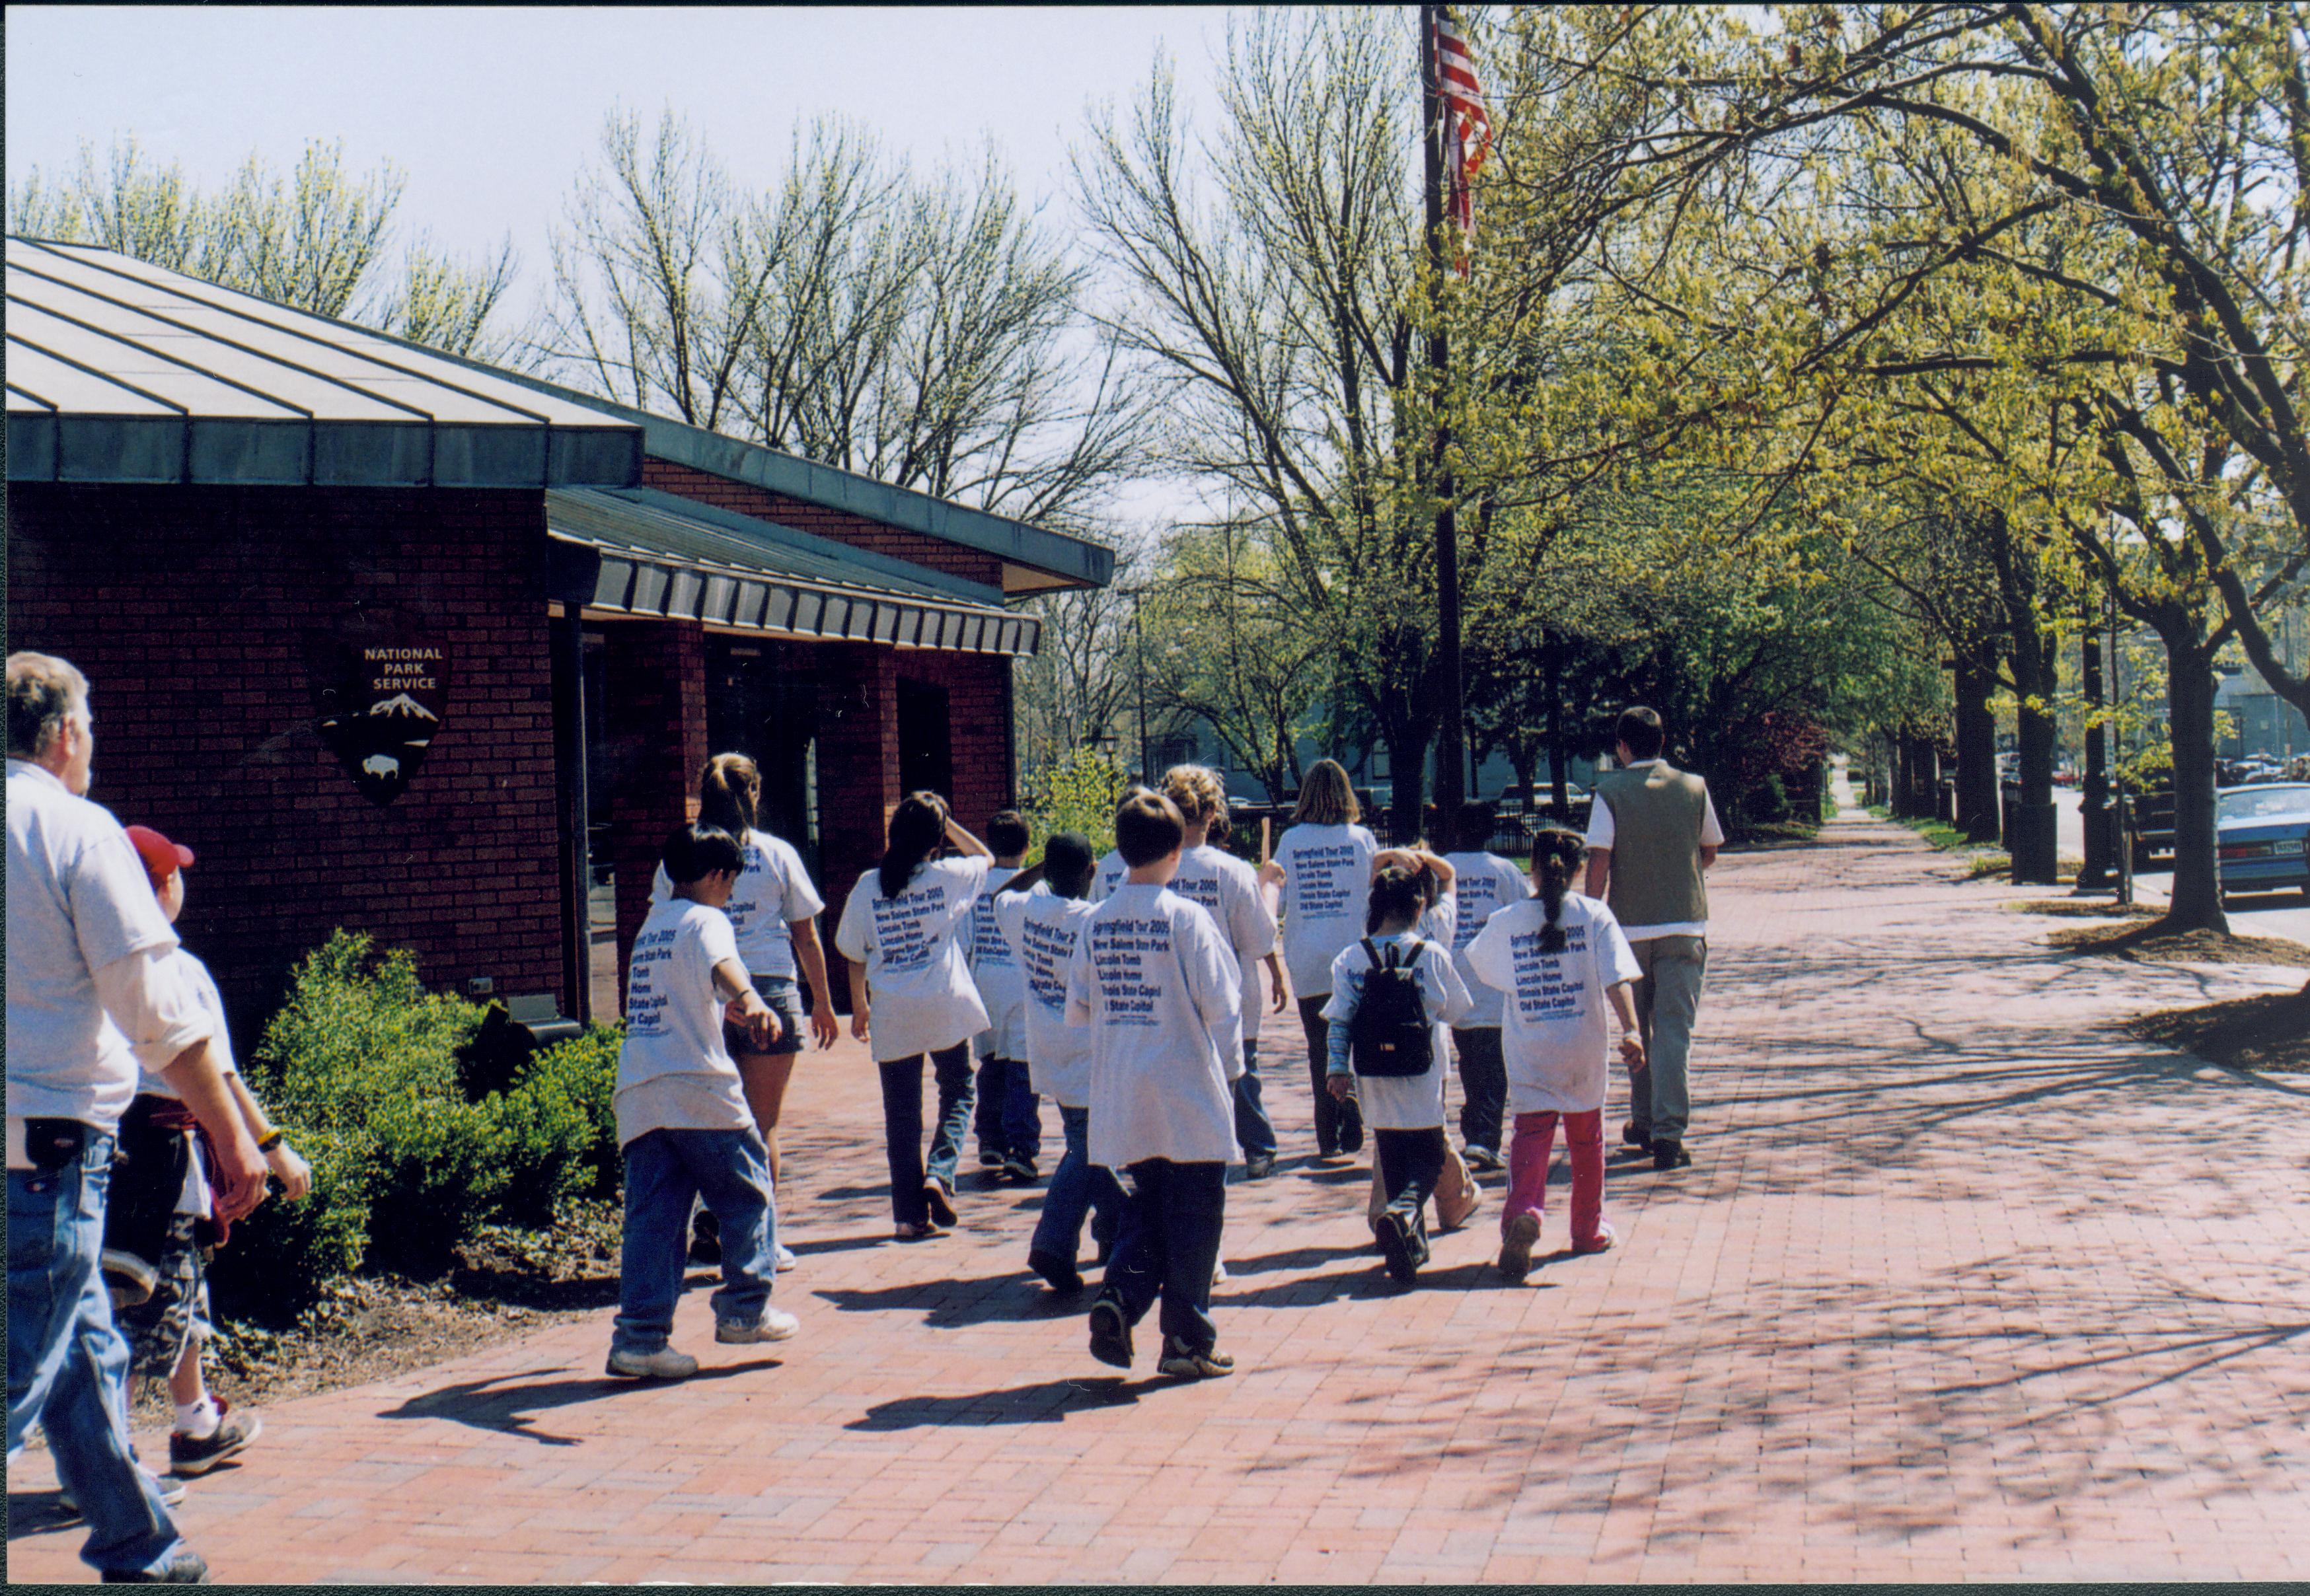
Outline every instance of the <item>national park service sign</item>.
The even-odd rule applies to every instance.
[[[449,681],[449,654],[438,638],[388,624],[354,621],[309,642],[308,662],[316,698],[318,734],[365,796],[381,806],[393,802],[413,779],[441,725]]]

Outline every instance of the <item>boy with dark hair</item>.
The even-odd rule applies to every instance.
[[[990,1024],[973,1041],[978,1062],[974,1125],[983,1169],[1028,1185],[1037,1181],[1041,1126],[1039,1106],[1027,1061],[1024,977],[1015,954],[995,919],[995,898],[1019,873],[1032,838],[1025,819],[1015,810],[998,811],[988,825],[986,841],[994,856],[984,887],[973,906],[968,965]]]
[[[1132,1328],[1160,1297],[1164,1344],[1159,1367],[1165,1375],[1198,1379],[1232,1372],[1233,1359],[1217,1349],[1208,1302],[1222,1235],[1226,1167],[1237,1156],[1232,1083],[1242,1069],[1239,970],[1233,950],[1207,910],[1167,889],[1180,863],[1185,825],[1174,803],[1156,794],[1127,797],[1116,812],[1116,842],[1128,870],[1125,881],[1086,919],[1068,971],[1068,1019],[1091,1028],[1089,1149],[1092,1163],[1130,1174],[1132,1189],[1114,1254],[1090,1317],[1090,1351],[1104,1363],[1128,1368],[1133,1359]]]
[[[1125,1197],[1111,1170],[1090,1162],[1088,1135],[1091,1038],[1088,1030],[1066,1024],[1067,977],[1083,924],[1097,906],[1087,898],[1096,867],[1089,841],[1078,833],[1058,833],[1047,840],[1042,864],[1045,878],[1028,891],[1013,887],[996,898],[995,915],[1021,967],[1025,987],[1027,1054],[1033,1087],[1059,1104],[1065,1149],[1049,1184],[1029,1246],[1027,1263],[1055,1290],[1071,1293],[1082,1288],[1077,1250],[1085,1213],[1095,1213],[1093,1229],[1103,1262],[1120,1220]]]
[[[1458,910],[1450,945],[1455,968],[1472,998],[1472,1005],[1452,1026],[1463,1092],[1460,1118],[1463,1158],[1470,1168],[1490,1171],[1503,1168],[1502,1139],[1507,1086],[1502,1051],[1502,1002],[1499,991],[1481,982],[1466,960],[1465,951],[1494,913],[1531,895],[1525,872],[1489,849],[1496,823],[1495,807],[1488,802],[1471,802],[1461,808],[1455,837],[1456,849],[1446,857],[1455,870]]]
[[[697,1361],[668,1346],[687,1252],[686,1236],[692,1203],[700,1198],[718,1220],[724,1286],[713,1297],[718,1343],[746,1344],[786,1339],[799,1328],[795,1316],[769,1305],[775,1273],[776,1214],[768,1157],[723,1036],[724,1018],[745,1028],[760,1049],[779,1037],[781,1022],[754,988],[739,957],[734,931],[724,908],[745,865],[743,848],[727,831],[691,823],[674,830],[663,856],[673,895],[651,911],[635,939],[628,974],[627,1023],[614,1101],[617,1132],[626,1164],[619,1313],[606,1368],[615,1375],[679,1380],[697,1372]]]

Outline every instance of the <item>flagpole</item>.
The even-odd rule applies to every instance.
[[[1449,351],[1438,306],[1444,272],[1444,208],[1443,178],[1446,138],[1437,48],[1437,5],[1420,6],[1423,184],[1432,329],[1429,340],[1429,361],[1436,376],[1435,393],[1439,407],[1433,431],[1430,477],[1437,502],[1434,528],[1438,595],[1437,681],[1441,722],[1437,763],[1436,802],[1440,842],[1447,848],[1455,845],[1458,811],[1465,800],[1465,740],[1461,603],[1453,479],[1446,463],[1451,433],[1440,410],[1448,377]]]

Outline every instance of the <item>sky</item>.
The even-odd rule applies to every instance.
[[[532,288],[543,280],[547,232],[608,111],[622,106],[650,120],[666,106],[687,115],[741,183],[766,184],[777,174],[795,119],[833,110],[864,119],[925,165],[948,155],[972,161],[989,136],[1003,151],[1025,193],[1064,199],[1069,143],[1081,136],[1086,103],[1106,97],[1125,103],[1147,80],[1159,47],[1168,45],[1188,101],[1206,105],[1209,50],[1224,38],[1224,11],[1188,8],[674,9],[10,6],[6,8],[5,158],[12,185],[33,166],[63,176],[87,139],[100,149],[132,132],[160,165],[178,160],[199,187],[221,185],[252,151],[288,170],[309,137],[340,138],[355,173],[391,159],[407,176],[400,219],[450,251],[474,256],[510,231]]]

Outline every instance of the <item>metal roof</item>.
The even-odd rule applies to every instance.
[[[484,368],[349,324],[300,311],[97,247],[10,238],[5,240],[7,476],[10,481],[497,487],[623,486],[638,481],[642,429],[598,406],[541,392]]]
[[[1001,557],[1004,563],[1004,589],[1012,594],[1078,586],[1104,586],[1112,579],[1115,552],[1102,545],[984,510],[978,510],[566,387],[527,374],[504,373],[505,378],[534,393],[580,403],[642,427],[647,454],[811,503]]]
[[[565,556],[556,590],[599,612],[697,620],[719,629],[812,638],[842,638],[957,651],[1032,655],[1039,643],[1039,622],[1005,611],[996,590],[652,489],[551,490],[544,496],[549,533],[565,549],[592,557],[592,568],[571,570]]]

